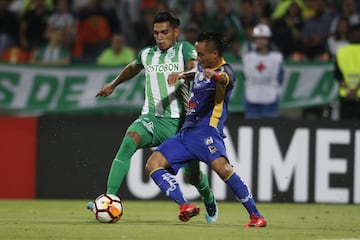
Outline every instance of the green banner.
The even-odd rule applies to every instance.
[[[89,112],[93,113],[114,112],[139,112],[142,106],[144,97],[144,81],[141,74],[119,86],[113,94],[106,98],[94,98],[97,92],[105,82],[111,81],[119,72],[122,68],[103,68],[96,66],[45,67],[44,66],[0,64],[0,113],[29,114],[60,113],[76,113]],[[302,63],[300,64],[285,64],[285,78],[281,108],[294,108],[328,104],[337,97],[337,85],[333,78],[333,65],[329,63]],[[241,63],[232,63],[237,76],[237,83],[232,96],[229,108],[230,112],[241,112],[243,108],[243,100],[244,88]]]

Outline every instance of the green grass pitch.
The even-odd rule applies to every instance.
[[[241,226],[248,221],[248,216],[241,204],[236,202],[219,202],[219,218],[217,224],[206,224],[204,216],[203,206],[201,202],[196,202],[201,208],[200,215],[185,223],[177,219],[178,206],[170,201],[124,201],[124,215],[120,221],[112,224],[98,223],[90,211],[86,210],[86,200],[0,200],[0,239],[5,240],[14,239],[18,240],[61,239],[67,240],[84,239],[103,239],[180,240],[211,240],[215,239],[224,240],[236,239],[253,240],[321,240],[327,239],[348,240],[360,240],[360,205],[306,204],[268,203],[259,203],[258,207],[268,220],[268,227],[259,229],[246,229]]]

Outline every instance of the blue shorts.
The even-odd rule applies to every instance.
[[[227,158],[225,145],[223,139],[223,135],[219,133],[217,129],[210,126],[199,128],[185,128],[180,130],[175,136],[168,139],[159,146],[156,150],[162,153],[165,157],[171,166],[172,170],[177,174],[178,170],[188,163],[193,160],[198,160],[204,162],[211,167],[211,162],[217,158],[222,157]]]

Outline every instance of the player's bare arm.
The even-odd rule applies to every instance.
[[[175,85],[176,83],[179,79],[192,80],[194,79],[197,68],[197,63],[195,60],[191,60],[187,62],[187,67],[185,71],[183,72],[177,73],[173,73],[169,74],[168,79],[168,81],[167,79],[169,85]]]
[[[228,75],[224,72],[217,72],[211,69],[207,68],[208,69],[204,69],[204,71],[205,77],[211,79],[211,80],[216,82],[225,86],[229,83],[229,79]]]
[[[117,76],[112,82],[104,84],[104,85],[100,91],[96,94],[96,97],[101,96],[105,97],[111,95],[115,88],[120,84],[132,78],[138,74],[141,70],[141,68],[136,65],[135,62],[136,61],[133,61],[124,68]]]

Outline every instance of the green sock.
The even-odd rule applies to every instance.
[[[206,204],[212,203],[214,201],[214,197],[213,193],[210,188],[207,176],[205,173],[201,172],[201,178],[199,184],[195,186],[200,194],[203,201]]]
[[[117,194],[118,191],[125,177],[129,170],[130,166],[131,158],[136,151],[137,150],[137,146],[135,142],[132,137],[126,136],[125,136],[117,153],[115,158],[112,163],[108,177],[107,184],[107,193],[110,194]]]

